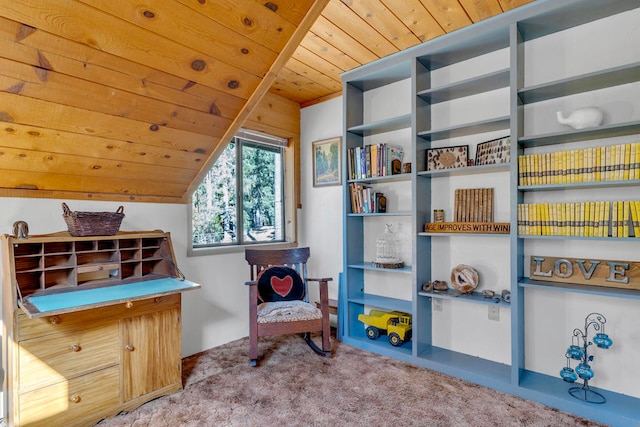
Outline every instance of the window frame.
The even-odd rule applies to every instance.
[[[282,226],[283,240],[245,243],[232,243],[213,246],[194,247],[193,240],[193,193],[189,194],[188,201],[187,241],[188,240],[187,256],[202,256],[226,253],[244,252],[245,248],[267,246],[271,248],[284,248],[297,246],[297,237],[295,191],[295,149],[290,139],[276,137],[258,132],[243,129],[239,131],[229,143],[239,139],[253,146],[274,146],[281,147],[282,165],[281,171],[282,175],[282,207],[283,213]],[[241,148],[244,144],[237,143],[236,152],[236,191],[239,199],[242,194],[242,152]],[[236,211],[240,218],[237,222],[237,229],[241,231],[242,221],[242,203],[237,203]],[[214,161],[209,169],[216,165]]]

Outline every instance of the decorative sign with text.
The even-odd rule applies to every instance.
[[[582,284],[629,289],[640,289],[640,262],[603,260],[598,260],[587,258],[564,258],[532,255],[530,263],[530,279],[555,282]]]

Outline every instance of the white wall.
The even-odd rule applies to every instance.
[[[329,298],[337,298],[338,288],[338,276],[343,267],[342,246],[342,186],[313,187],[312,166],[312,142],[342,135],[342,121],[343,114],[342,97],[301,109],[301,198],[302,208],[298,213],[298,219],[299,241],[301,246],[309,246],[311,250],[311,256],[308,267],[310,276],[333,277],[329,287]]]

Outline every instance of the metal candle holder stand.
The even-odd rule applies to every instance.
[[[585,319],[584,329],[574,328],[571,339],[571,344],[565,354],[567,361],[567,365],[560,371],[560,375],[563,380],[570,383],[574,382],[579,378],[583,380],[583,387],[572,387],[567,391],[575,398],[591,403],[602,404],[606,402],[606,398],[602,395],[589,387],[589,380],[595,375],[588,362],[594,361],[594,355],[588,355],[588,349],[590,345],[595,344],[600,348],[607,349],[612,345],[612,341],[604,331],[604,326],[606,319],[601,313],[590,313]],[[589,341],[588,336],[589,328],[593,328],[594,331],[601,331],[594,335],[592,341]],[[580,362],[574,371],[569,364],[572,359]]]

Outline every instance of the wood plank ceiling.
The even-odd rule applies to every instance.
[[[269,129],[268,117],[256,117],[257,111],[280,110],[287,112],[292,101],[304,107],[341,94],[340,73],[526,3],[530,0],[219,0],[0,0],[0,196],[70,198],[184,203],[202,175],[211,166],[217,151],[249,118]],[[289,130],[280,136],[291,137],[298,132]],[[279,127],[295,127],[297,123]]]

